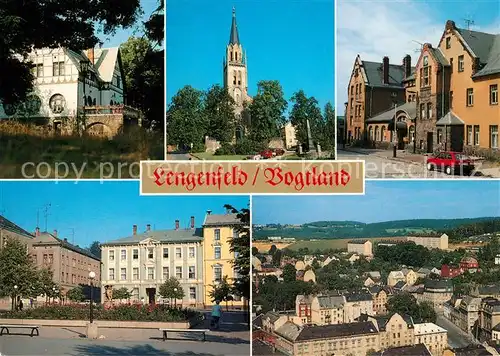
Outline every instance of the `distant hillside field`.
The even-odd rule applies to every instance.
[[[307,223],[300,226],[295,226],[274,224],[261,227],[255,227],[252,233],[254,239],[263,240],[273,236],[290,237],[300,240],[317,239],[342,239],[391,237],[406,236],[414,234],[430,234],[459,228],[463,226],[472,225],[487,221],[493,221],[493,224],[500,224],[500,218],[496,217],[481,217],[483,218],[459,219],[426,219],[404,220],[392,221],[366,224],[361,222],[353,221],[322,221]]]
[[[307,248],[311,251],[322,250],[320,251],[331,249],[347,249],[347,243],[353,239],[331,239],[327,240],[313,241],[298,241],[288,246],[289,249],[297,251],[302,248]],[[372,243],[383,240],[386,241],[395,241],[403,239],[402,237],[396,238],[368,238]]]
[[[269,241],[256,241],[252,242],[252,247],[256,247],[261,253],[265,253],[269,251],[272,245],[274,245],[279,249],[283,249],[289,246],[291,244],[289,243],[281,243]]]

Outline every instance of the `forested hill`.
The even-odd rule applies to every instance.
[[[345,238],[353,238],[358,237],[362,238],[373,237],[395,237],[399,236],[436,234],[444,232],[455,234],[479,234],[500,231],[500,217],[483,217],[479,218],[441,219],[424,219],[400,220],[372,223],[366,223],[355,221],[321,221],[311,222],[300,225],[292,225],[270,224],[263,226],[256,226],[253,230],[253,237],[256,239],[264,239],[271,236],[292,237],[298,239]]]

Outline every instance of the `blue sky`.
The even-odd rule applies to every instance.
[[[500,180],[478,181],[456,180],[450,181],[392,181],[366,181],[366,196],[254,196],[252,202],[253,224],[278,223],[300,224],[307,222],[325,220],[352,220],[368,223],[395,220],[429,218],[469,218],[489,216],[500,216]]]
[[[139,21],[137,21],[136,25],[130,28],[124,29],[118,29],[114,35],[110,35],[106,36],[102,34],[99,34],[98,37],[104,42],[103,47],[116,47],[127,41],[130,36],[134,36],[138,37],[143,35],[142,29],[143,27],[143,22],[148,20],[151,16],[152,12],[156,10],[159,4],[159,0],[140,0],[141,6],[143,14]]]
[[[420,43],[429,42],[436,47],[444,30],[447,20],[454,20],[458,28],[467,28],[465,19],[470,19],[474,21],[471,29],[492,33],[500,33],[500,8],[497,0],[478,0],[474,1],[458,0],[434,0],[430,1],[414,0],[373,0],[369,1],[345,0],[337,0],[337,7],[337,79],[338,106],[343,108],[343,104],[346,100],[348,83],[356,55],[360,54],[362,60],[381,62],[384,55],[388,56],[390,63],[401,64],[406,53],[412,57],[412,64],[416,63],[419,55]]]
[[[267,1],[233,0],[202,1],[198,0],[169,0],[167,8],[167,104],[176,92],[185,85],[189,85],[200,90],[206,90],[213,84],[223,84],[222,60],[228,43],[232,18],[232,8],[235,7],[240,41],[247,53],[248,65],[249,95],[256,95],[257,82],[261,80],[279,80],[283,88],[287,101],[298,89],[303,89],[307,95],[316,97],[322,109],[329,100],[334,105],[334,25],[333,0],[303,0],[297,1],[283,0]]]
[[[195,224],[199,227],[203,222],[207,209],[215,213],[225,213],[224,204],[230,204],[239,209],[248,207],[249,197],[242,196],[139,196],[139,182],[81,182],[26,182],[0,182],[0,214],[28,231],[34,231],[37,223],[37,212],[40,208],[40,228],[45,231],[45,220],[42,208],[50,203],[47,229],[50,233],[56,228],[60,237],[67,237],[71,243],[73,237],[72,228],[76,245],[87,246],[93,241],[107,241],[132,235],[132,225],[138,225],[138,231],[143,233],[147,224],[151,224],[151,228],[158,230],[175,228],[175,219],[180,220],[181,227],[188,227],[191,215],[195,216]]]

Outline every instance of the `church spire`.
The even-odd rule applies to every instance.
[[[235,9],[233,6],[232,15],[232,23],[231,27],[229,44],[239,44],[239,39],[238,30],[236,22],[236,18]]]

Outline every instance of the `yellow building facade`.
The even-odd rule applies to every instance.
[[[233,265],[236,256],[234,252],[231,252],[231,239],[238,236],[240,227],[242,226],[242,222],[238,219],[236,214],[212,214],[208,210],[203,226],[203,255],[204,265],[203,272],[204,276],[203,280],[204,286],[204,302],[205,306],[210,306],[214,304],[210,294],[214,286],[222,282],[223,278],[227,276],[227,281],[231,286],[237,275]],[[237,307],[242,307],[244,302],[239,296],[234,296],[234,300],[229,304]]]

